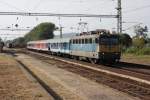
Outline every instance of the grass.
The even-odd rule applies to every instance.
[[[150,62],[150,55],[138,55],[126,53],[124,54],[123,54],[121,58],[123,62],[124,61],[134,63],[148,64],[149,66]]]
[[[129,48],[123,53],[127,54],[125,53],[129,54],[142,55],[150,55],[150,47],[146,47],[142,48],[130,47],[132,48]]]
[[[2,54],[0,52],[0,63],[8,63],[6,64],[10,63],[14,63],[12,64],[16,63],[16,62],[13,57],[9,56],[10,55]]]

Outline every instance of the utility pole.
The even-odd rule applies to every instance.
[[[60,38],[62,38],[62,31],[64,27],[62,27],[61,22],[60,15],[59,17],[59,28],[60,34]]]
[[[64,27],[60,26],[60,38],[64,37],[62,35],[62,31]]]
[[[117,14],[117,31],[120,35],[122,32],[122,11],[121,0],[118,0]]]

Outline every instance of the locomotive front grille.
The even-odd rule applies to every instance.
[[[107,53],[111,52],[110,53],[116,52],[120,52],[120,46],[118,45],[101,45],[100,48],[100,52],[109,52]]]

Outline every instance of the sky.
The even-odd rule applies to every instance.
[[[50,13],[56,13],[61,14],[65,13],[70,14],[107,14],[105,15],[117,14],[116,8],[117,6],[117,0],[0,0],[0,12],[28,12],[45,13],[43,12]],[[28,27],[32,28],[39,24],[39,23],[46,22],[51,22],[55,24],[58,27],[60,23],[64,28],[63,29],[63,33],[79,32],[77,30],[78,24],[80,20],[88,23],[88,30],[103,29],[115,30],[117,25],[117,19],[111,18],[112,19],[104,18],[78,18],[48,17],[39,17],[33,16],[35,17],[27,16],[18,16],[20,15],[14,16],[7,16],[1,15],[0,18],[0,29],[6,28],[8,27],[15,28],[15,24],[19,24],[18,28],[24,28]],[[136,35],[133,32],[133,28],[132,26],[142,23],[141,25],[143,26],[147,25],[150,29],[150,12],[149,14],[150,8],[150,0],[122,0],[123,16],[123,22],[127,22],[123,24],[123,30],[127,30],[125,32],[132,36]],[[6,31],[0,30],[0,36],[3,40],[7,40],[12,39],[23,36],[29,31]],[[59,34],[58,30],[57,32],[56,30],[55,35]],[[73,27],[73,29],[70,28]]]

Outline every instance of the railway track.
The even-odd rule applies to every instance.
[[[115,67],[126,70],[139,73],[146,75],[150,75],[150,65],[144,65],[136,64],[125,62],[119,62],[119,63],[114,65],[110,65],[110,66]]]
[[[28,53],[29,55],[41,60],[49,64],[55,65],[58,67],[66,70],[80,75],[98,83],[103,84],[104,84],[111,87],[123,92],[130,94],[134,96],[136,96],[142,99],[143,100],[149,100],[150,98],[150,75],[146,73],[143,72],[133,71],[125,69],[118,67],[121,65],[116,65],[117,68],[114,68],[114,65],[110,67],[111,66],[102,65],[98,65],[86,63],[87,62],[76,61],[73,63],[72,63],[66,59],[65,60],[60,57],[50,56],[46,54],[36,53],[28,51]],[[123,74],[135,77],[136,78],[141,79],[141,83],[140,81],[133,80],[128,77],[125,78],[125,77],[114,75],[98,70],[97,69],[102,69],[101,68],[104,70],[104,67],[106,67],[105,70],[108,70],[113,72],[115,71],[119,75],[120,73]],[[76,62],[82,63],[82,64],[76,64]],[[92,67],[95,68],[97,68],[95,69],[93,69],[89,68]],[[146,82],[142,81],[144,80],[148,80]],[[89,67],[84,67],[86,66],[87,66],[91,66]],[[84,66],[82,66],[83,64],[86,65]],[[148,81],[148,85],[147,83]]]
[[[86,62],[72,60],[65,58],[65,61],[64,59],[60,57],[50,56],[46,54],[37,53],[29,51],[27,51],[23,52],[42,61],[52,65],[56,65],[58,67],[66,70],[80,75],[98,83],[107,85],[118,90],[138,97],[142,99],[143,100],[149,100],[150,98],[150,75],[146,73],[143,71],[135,71],[127,69],[130,68],[132,69],[136,67],[134,66],[129,66],[129,64],[126,64],[127,68],[126,69],[124,64],[124,66],[121,66],[121,63],[120,63],[116,65],[100,65],[90,64]],[[148,66],[141,66],[142,67],[139,67],[144,69],[146,67],[147,70],[149,70]],[[130,76],[138,79],[142,79],[140,80],[135,80],[131,78],[130,79]],[[123,75],[128,75],[129,77],[123,77]],[[116,73],[118,74],[110,74],[109,72]],[[107,71],[102,71],[105,70]],[[78,61],[78,65],[77,63]],[[107,72],[108,71],[108,74]]]

